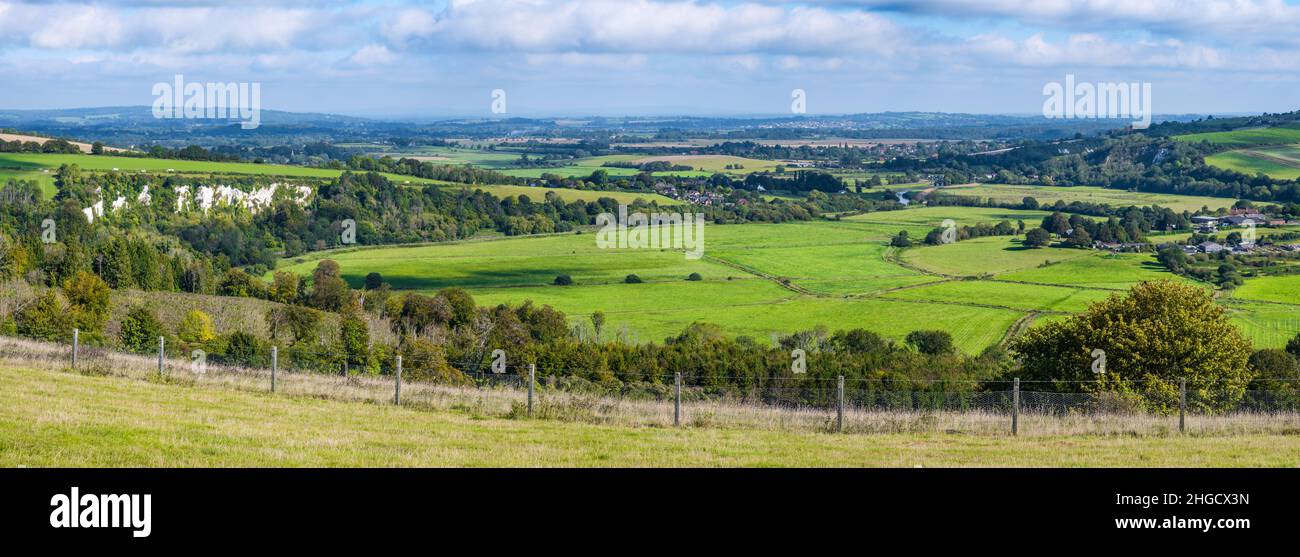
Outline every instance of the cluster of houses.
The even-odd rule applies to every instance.
[[[1198,233],[1215,233],[1222,227],[1276,226],[1290,224],[1285,219],[1275,218],[1270,218],[1263,214],[1244,209],[1233,209],[1229,216],[1211,216],[1205,215],[1192,217],[1192,223]]]
[[[659,182],[654,185],[654,190],[661,195],[677,200],[682,200],[694,204],[704,206],[724,206],[731,204],[725,201],[726,196],[718,192],[680,189],[673,185],[663,182]]]

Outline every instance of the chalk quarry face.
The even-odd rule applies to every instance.
[[[262,210],[270,208],[278,190],[285,189],[290,191],[293,201],[303,207],[310,198],[313,189],[305,185],[272,184],[247,191],[225,185],[192,187],[188,186],[180,186],[176,188],[176,213],[199,209],[205,214],[216,205],[236,206],[256,214]],[[96,203],[82,210],[89,222],[104,215],[104,200],[102,190],[96,189],[101,199]],[[110,203],[110,212],[116,212],[130,206],[130,202],[125,195],[119,195]],[[135,203],[142,205],[149,205],[153,199],[147,184],[135,198]]]

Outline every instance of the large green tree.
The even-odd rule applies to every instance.
[[[1048,382],[1035,387],[1068,391],[1115,391],[1141,395],[1152,409],[1177,408],[1179,380],[1187,380],[1189,405],[1222,410],[1239,401],[1253,375],[1246,366],[1252,351],[1250,343],[1228,319],[1223,307],[1217,305],[1208,289],[1169,280],[1137,284],[1125,295],[1114,295],[1070,319],[1034,328],[1012,342],[1011,349],[1019,356],[1022,366],[1019,376],[1023,379]],[[1100,361],[1098,350],[1104,351],[1104,373],[1095,373],[1094,363]]]

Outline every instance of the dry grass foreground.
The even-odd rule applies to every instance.
[[[243,390],[218,383],[154,377],[146,381],[113,375],[85,375],[44,365],[2,363],[0,371],[0,466],[379,466],[888,466],[892,467],[1011,466],[1290,467],[1300,465],[1300,436],[1272,434],[1224,436],[1039,436],[1019,437],[936,433],[849,435],[753,429],[605,425],[557,420],[535,420],[485,416],[473,408],[423,409]]]

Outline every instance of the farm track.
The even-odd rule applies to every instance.
[[[1041,314],[1041,312],[1031,311],[1020,318],[1012,324],[1004,334],[1002,338],[997,345],[1004,348],[1014,339],[1028,330]]]

